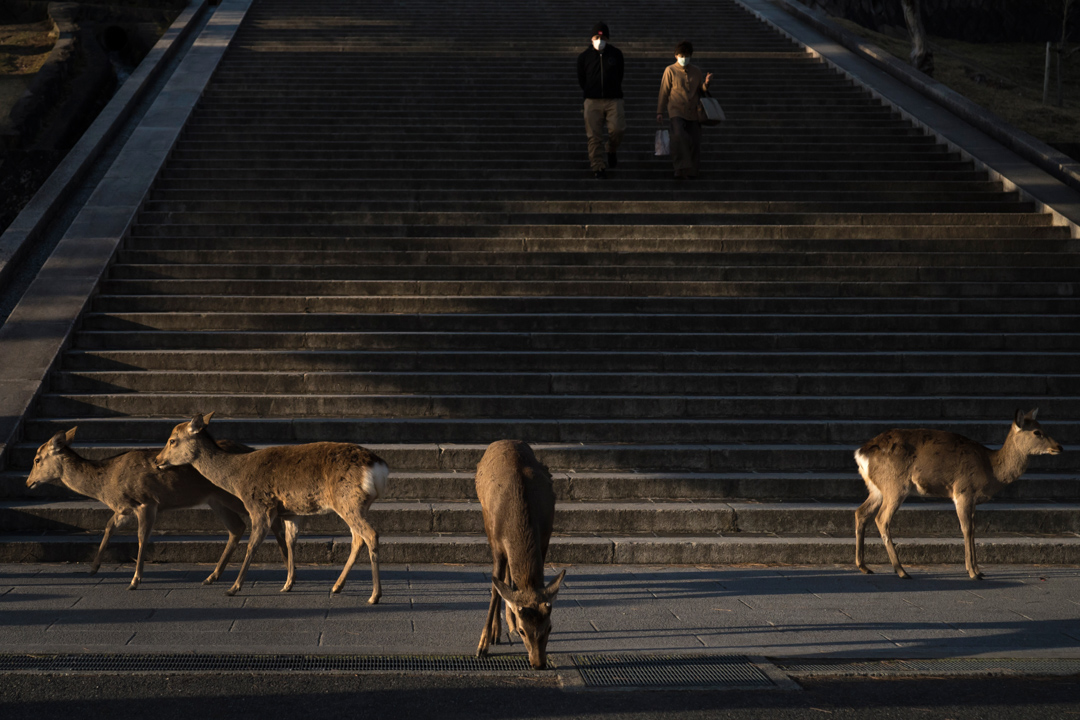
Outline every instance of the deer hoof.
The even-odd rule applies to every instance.
[[[239,590],[240,588],[234,585],[234,586],[230,587],[230,589],[226,591],[226,595],[230,596],[234,596]]]
[[[378,603],[381,596],[382,595],[373,595],[369,598],[368,602],[369,604],[374,605]]]
[[[897,573],[899,578],[907,580],[911,579],[911,576],[905,571],[901,570]]]
[[[208,585],[212,584],[218,579],[216,575],[211,575],[204,580],[202,584],[204,585]]]
[[[978,571],[969,574],[972,580],[980,580],[984,579],[984,577],[982,573]]]
[[[129,586],[128,590],[133,591],[137,589],[139,585],[139,581],[132,581],[132,582]]]
[[[864,565],[857,565],[858,569],[865,574],[874,574],[872,570],[866,566]]]

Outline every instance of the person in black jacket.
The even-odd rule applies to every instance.
[[[622,85],[624,62],[621,51],[608,43],[609,29],[605,23],[599,22],[592,29],[592,45],[577,57],[578,80],[584,95],[584,114],[591,170],[596,178],[604,178],[608,167],[614,168],[617,164],[617,151],[626,127]],[[603,134],[606,123],[608,135],[606,149]]]

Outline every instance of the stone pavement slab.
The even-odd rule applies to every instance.
[[[909,567],[914,579],[903,581],[885,570],[868,577],[847,566],[783,567],[662,567],[570,565],[554,609],[550,653],[630,651],[711,651],[780,657],[1080,657],[1080,568],[986,565],[986,581],[970,581],[961,566]],[[254,566],[243,590],[234,597],[225,596],[233,571],[215,586],[201,585],[211,565],[148,564],[140,589],[128,591],[132,566],[107,565],[93,578],[82,564],[0,565],[0,652],[282,652],[420,654],[473,653],[490,596],[487,565],[383,565],[383,598],[377,606],[369,606],[370,574],[358,565],[341,595],[328,592],[339,570],[322,566],[298,566],[295,589],[281,594],[285,573],[279,565]],[[522,652],[517,640],[494,648],[495,653]]]

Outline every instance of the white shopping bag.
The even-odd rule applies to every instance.
[[[670,140],[669,131],[666,129],[660,129],[656,131],[655,142],[655,156],[670,156]]]

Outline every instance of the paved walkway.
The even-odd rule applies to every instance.
[[[864,576],[851,567],[696,567],[570,566],[555,607],[549,652],[660,651],[711,651],[782,657],[827,655],[853,657],[1080,657],[1080,568],[985,565],[986,581],[970,581],[960,566],[909,567],[915,579],[903,582],[882,567],[876,575]],[[383,601],[368,607],[369,573],[358,564],[341,596],[328,593],[340,567],[301,566],[292,593],[279,593],[285,570],[271,565],[254,567],[241,594],[226,597],[227,583],[206,588],[200,584],[212,566],[167,564],[147,566],[141,588],[128,592],[132,566],[104,566],[96,577],[88,577],[85,565],[0,565],[0,652],[180,652],[473,653],[488,600],[488,566],[383,565]],[[498,652],[522,651],[518,643],[494,649]],[[225,576],[229,583],[235,575],[235,566]]]

